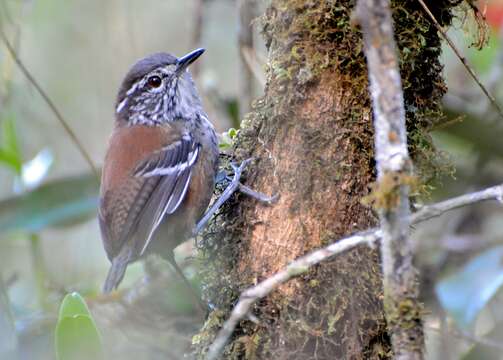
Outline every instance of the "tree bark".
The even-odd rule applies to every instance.
[[[370,194],[370,185],[375,179],[373,152],[373,137],[366,65],[362,50],[361,33],[350,23],[355,1],[301,1],[273,0],[263,19],[263,28],[268,50],[267,84],[264,97],[256,102],[253,112],[244,119],[234,150],[236,159],[254,157],[256,161],[249,171],[246,184],[260,192],[280,194],[279,202],[272,206],[265,206],[241,195],[225,207],[202,240],[203,281],[207,284],[206,295],[215,308],[201,332],[192,339],[198,354],[202,357],[241,291],[274,273],[299,256],[349,234],[375,226],[377,222],[371,208],[362,204],[362,198]],[[252,309],[259,322],[242,321],[224,352],[225,358],[268,359],[345,359],[390,358],[392,354],[382,301],[382,283],[378,250],[360,247],[315,267],[306,274],[285,284]],[[408,144],[411,153],[422,165],[433,152],[427,131],[439,114],[439,100],[445,90],[438,61],[440,42],[433,26],[425,19],[415,1],[398,1],[394,3],[395,29],[400,54],[408,130],[414,137]],[[449,23],[451,2],[447,0],[434,2],[434,12],[442,15],[442,24]],[[428,178],[432,172],[419,168],[419,175]]]

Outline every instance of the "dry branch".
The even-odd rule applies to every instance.
[[[253,99],[255,84],[254,79],[255,77],[248,64],[245,51],[253,50],[254,46],[252,22],[256,16],[256,5],[255,0],[240,0],[237,2],[239,14],[238,37],[238,46],[240,50],[241,66],[240,77],[240,97],[239,95],[240,118],[243,118],[245,114],[251,110],[251,104]]]
[[[485,95],[489,100],[496,110],[501,118],[503,118],[503,111],[492,94],[489,91],[481,82],[473,69],[469,64],[467,60],[461,53],[457,48],[454,43],[451,39],[447,34],[423,0],[417,0],[421,5],[432,21],[434,25],[442,36],[446,41],[463,65],[467,71],[477,84]]]
[[[388,193],[382,195],[391,200],[385,205],[378,209],[382,234],[381,251],[383,278],[384,302],[387,323],[391,333],[393,351],[396,359],[423,359],[424,337],[421,318],[421,306],[418,300],[419,291],[416,270],[413,265],[413,247],[409,235],[411,220],[409,198],[409,188],[405,180],[411,172],[411,161],[408,154],[404,102],[389,0],[359,0],[356,11],[356,15],[362,28],[364,44],[364,52],[367,59],[370,95],[372,101],[375,135],[375,152],[378,182],[382,188],[391,181],[396,184]]]
[[[421,207],[419,210],[412,214],[411,221],[414,224],[439,216],[448,211],[487,200],[496,200],[503,203],[503,183],[480,191],[466,194],[434,204]]]
[[[201,47],[203,34],[204,22],[203,13],[204,15],[205,0],[193,0],[193,13],[192,15],[193,27],[191,39],[191,49],[195,49]],[[195,62],[191,67],[191,72],[195,79],[199,79],[201,62]]]
[[[265,297],[280,285],[292,278],[308,271],[310,267],[334,255],[339,254],[355,247],[361,244],[374,244],[379,238],[381,234],[377,231],[372,231],[365,233],[357,234],[341,240],[326,247],[315,251],[292,262],[286,267],[272,276],[261,282],[257,285],[244,291],[241,295],[229,318],[224,324],[210,348],[207,355],[207,360],[214,360],[218,359],[225,345],[232,334],[238,322],[246,316],[252,304],[259,299]]]

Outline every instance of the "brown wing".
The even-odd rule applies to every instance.
[[[102,202],[100,210],[100,222],[104,242],[108,257],[111,261],[123,248],[127,243],[130,250],[130,260],[134,260],[143,253],[156,229],[165,216],[174,212],[178,207],[185,196],[191,176],[192,168],[197,159],[199,151],[199,145],[195,144],[191,136],[171,129],[158,139],[159,129],[153,132],[145,129],[137,130],[131,127],[127,132],[117,135],[119,148],[126,152],[117,157],[125,164],[116,164],[114,169],[104,169],[102,184]],[[146,136],[150,145],[137,147],[141,136]],[[110,163],[110,157],[114,160],[114,152],[119,150],[112,150],[114,139],[112,139],[110,152],[106,164]],[[130,148],[126,145],[131,145],[137,150],[135,154],[130,154]],[[122,160],[127,156],[131,158],[127,161]],[[123,173],[121,178],[115,173]],[[136,130],[133,135],[132,129]]]

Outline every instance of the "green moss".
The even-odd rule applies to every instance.
[[[362,197],[362,202],[367,205],[372,205],[377,210],[381,209],[385,210],[397,208],[400,195],[400,188],[403,184],[410,187],[412,194],[417,187],[417,178],[408,174],[393,172],[388,172],[383,175],[379,181],[370,184],[371,190],[370,194],[363,198]]]
[[[423,307],[419,306],[416,299],[403,299],[397,306],[395,303],[385,303],[385,308],[389,327],[394,333],[394,329],[401,329],[408,331],[407,335],[413,337],[422,336],[422,334],[413,334],[421,327],[416,326],[422,322],[423,312]],[[398,347],[403,349],[406,345],[410,346],[411,342],[407,341]],[[393,340],[395,341],[401,342],[403,340],[398,338]],[[409,349],[412,350],[422,350],[420,349]]]
[[[288,83],[291,91],[284,91],[290,96],[303,99],[307,87],[318,79],[321,73],[331,68],[336,68],[346,80],[355,94],[361,94],[367,99],[367,80],[366,65],[362,47],[360,31],[351,25],[351,17],[355,2],[351,0],[333,2],[327,1],[320,5],[314,1],[277,1],[277,9],[284,9],[288,6],[292,15],[279,22],[270,14],[263,17],[264,33],[268,43],[275,42],[275,46],[281,49],[271,62],[269,73],[272,82]],[[439,61],[441,43],[436,30],[427,17],[418,2],[414,0],[393,0],[392,4],[396,40],[400,56],[400,66],[406,111],[407,128],[410,135],[409,150],[415,163],[418,176],[425,185],[422,189],[429,188],[443,173],[453,171],[446,157],[436,152],[428,132],[443,119],[440,101],[446,89],[442,76],[442,66]],[[460,0],[426,1],[426,3],[441,25],[448,25],[452,19],[451,9],[460,3]],[[356,119],[363,114],[356,109],[355,114],[349,114],[348,119]],[[367,153],[372,154],[372,144],[362,147]],[[357,145],[360,139],[354,138]],[[368,102],[360,105],[369,106]]]

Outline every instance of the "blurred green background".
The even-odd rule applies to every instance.
[[[0,0],[0,26],[23,62],[61,112],[97,166],[101,167],[108,138],[113,125],[115,96],[121,80],[131,65],[140,58],[155,52],[165,51],[180,56],[202,45],[208,50],[200,60],[195,78],[203,96],[208,114],[220,133],[237,123],[236,98],[239,91],[239,52],[237,44],[237,7],[234,1],[32,1]],[[89,167],[47,105],[15,64],[4,44],[0,44],[0,200],[0,291],[6,300],[0,314],[8,308],[12,316],[0,323],[0,339],[8,339],[9,325],[14,320],[19,341],[23,344],[23,357],[30,358],[31,348],[41,351],[38,358],[52,358],[51,340],[38,341],[39,336],[51,337],[58,306],[65,293],[77,290],[88,299],[94,299],[101,287],[109,265],[102,247],[96,216],[98,182]],[[192,310],[191,303],[183,289],[176,292],[181,299],[166,299],[177,305],[175,310],[183,313]],[[144,273],[141,264],[134,264],[128,272],[123,289],[142,278]],[[182,259],[192,254],[192,244],[178,248],[177,254]],[[188,262],[187,275],[194,275],[194,265]],[[0,358],[9,345],[0,342]],[[32,327],[41,330],[32,336]],[[190,333],[183,342],[190,344]],[[170,268],[164,264],[162,270]]]
[[[195,314],[187,294],[171,276],[167,265],[154,260],[144,268],[139,264],[132,265],[121,288],[128,289],[120,300],[100,297],[99,291],[109,264],[102,248],[96,217],[98,183],[83,158],[34,87],[19,70],[4,45],[0,43],[0,358],[54,358],[53,337],[59,305],[65,294],[78,290],[86,299],[111,354],[128,354],[130,358],[181,358],[203,318]],[[249,105],[243,101],[246,95],[260,95],[261,75],[252,78],[254,89],[245,89],[247,67],[242,63],[238,42],[240,1],[222,0],[136,0],[84,1],[0,0],[0,26],[26,66],[57,106],[97,166],[101,166],[113,122],[113,111],[117,87],[131,64],[149,53],[167,51],[179,56],[199,46],[207,49],[196,70],[195,77],[209,115],[219,132],[238,126],[240,117]],[[495,201],[457,210],[414,230],[426,310],[428,359],[501,358],[503,339],[503,209]],[[435,141],[455,170],[454,175],[446,174],[425,202],[435,201],[503,182],[503,123],[450,49],[445,45],[443,59],[449,92],[445,97],[446,125],[432,132]],[[470,45],[477,37],[477,28],[472,18],[465,19],[462,12],[449,34],[474,66],[481,80],[503,105],[503,1],[493,0],[478,4],[487,16],[490,38],[482,51]],[[193,255],[192,246],[189,242],[176,250],[188,276],[194,278],[198,261],[182,260]],[[167,285],[148,299],[142,296],[145,273]],[[254,71],[262,72],[265,51],[255,25]],[[262,12],[268,2],[258,1],[255,13]],[[125,316],[135,312],[136,320]]]

